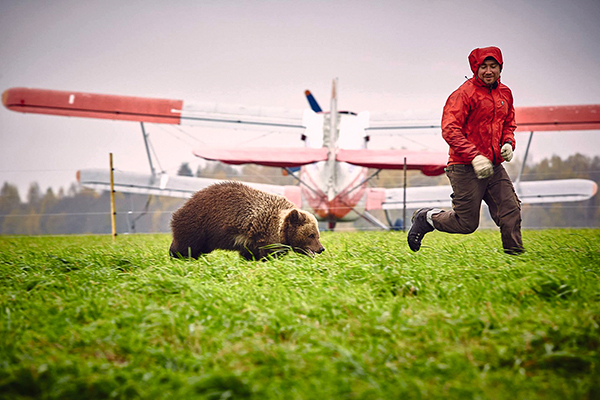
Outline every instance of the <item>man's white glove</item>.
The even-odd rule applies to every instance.
[[[484,179],[490,177],[493,173],[493,166],[490,160],[485,157],[486,156],[481,155],[477,155],[471,162],[478,179]]]
[[[512,160],[513,156],[513,151],[512,146],[510,143],[506,143],[502,146],[501,151],[501,155],[503,159],[507,162],[509,162]]]

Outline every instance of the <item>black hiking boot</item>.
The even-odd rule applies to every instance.
[[[407,238],[408,244],[411,250],[415,252],[419,250],[421,246],[421,242],[425,234],[434,230],[434,228],[428,223],[427,218],[427,212],[433,209],[431,208],[423,208],[418,210],[413,214],[412,221],[412,225],[408,233]]]

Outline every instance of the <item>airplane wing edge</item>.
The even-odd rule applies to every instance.
[[[236,149],[221,147],[202,147],[194,150],[193,153],[198,157],[214,161],[220,161],[231,165],[254,164],[272,167],[298,167],[304,165],[327,160],[327,148],[309,148],[305,147],[291,148],[277,148],[273,147],[265,148],[252,148]]]
[[[226,181],[219,179],[179,176],[169,176],[165,174],[154,176],[150,174],[120,171],[116,170],[114,174],[114,187],[116,192],[173,197],[186,199],[191,197],[196,192],[209,186]],[[83,187],[95,190],[110,190],[110,172],[104,169],[82,169],[77,173],[78,181]],[[285,197],[299,207],[301,206],[300,187],[291,185],[277,185],[247,182],[243,182],[244,184],[269,193]]]
[[[527,181],[514,184],[519,198],[523,204],[534,204],[587,201],[597,194],[598,186],[596,182],[586,179],[561,179],[557,180]],[[452,188],[448,185],[441,185],[437,186],[411,187],[406,189],[406,209],[433,208],[446,208],[451,207],[451,200]],[[385,210],[400,209],[404,208],[404,188],[369,188],[367,200],[367,210],[381,209]]]

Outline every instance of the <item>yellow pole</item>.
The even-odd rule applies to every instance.
[[[113,243],[116,239],[117,234],[116,229],[116,216],[115,201],[114,178],[113,158],[113,154],[109,152],[110,158],[110,188],[111,210],[111,219],[112,235]]]

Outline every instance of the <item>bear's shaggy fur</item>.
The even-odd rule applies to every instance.
[[[261,259],[272,253],[283,252],[290,248],[294,251],[311,256],[324,250],[319,240],[318,223],[313,215],[298,208],[284,197],[270,194],[250,187],[238,182],[225,182],[215,184],[197,192],[179,209],[174,213],[171,222],[173,240],[170,249],[171,256],[197,258],[216,249],[236,250],[246,259]]]

